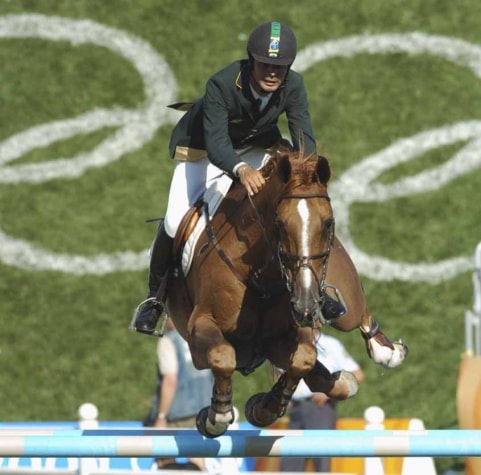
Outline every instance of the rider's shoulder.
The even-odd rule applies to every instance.
[[[224,81],[231,82],[235,81],[242,72],[248,68],[248,60],[238,60],[229,64],[221,69],[217,71],[209,77],[209,81]]]
[[[304,80],[302,74],[299,73],[294,70],[291,69],[288,74],[287,80],[286,83],[287,87],[295,88],[298,87],[304,87]]]

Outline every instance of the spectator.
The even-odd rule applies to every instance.
[[[196,416],[200,409],[210,405],[214,379],[210,370],[197,370],[193,365],[189,348],[187,343],[175,329],[172,321],[167,319],[167,330],[164,336],[158,340],[157,349],[158,379],[157,389],[153,399],[151,410],[146,420],[146,425],[152,425],[156,428],[196,428]],[[190,458],[187,463],[181,464],[175,459],[157,459],[157,466],[162,469],[182,468],[192,470],[205,470],[205,463],[203,459],[197,458]]]
[[[313,429],[335,429],[337,418],[336,402],[323,393],[312,393],[302,379],[293,396],[290,406],[288,429],[298,430]],[[317,333],[316,338],[317,358],[329,371],[334,372],[342,369],[353,373],[360,383],[364,378],[364,374],[358,363],[351,356],[339,340],[323,333]],[[280,472],[303,472],[308,459],[302,458],[282,458],[280,462]],[[314,465],[317,472],[330,472],[330,458],[313,458]]]

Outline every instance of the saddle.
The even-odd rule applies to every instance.
[[[180,257],[186,243],[192,234],[202,214],[203,204],[203,199],[200,199],[192,206],[184,216],[180,224],[174,239],[173,248],[172,252],[176,259],[175,260],[181,261]]]
[[[174,262],[180,262],[184,276],[188,275],[192,262],[195,245],[206,225],[206,220],[210,220],[214,216],[222,201],[230,189],[233,181],[228,175],[222,175],[211,184],[204,194],[203,198],[199,199],[188,211],[182,219],[174,239],[173,250]],[[208,215],[204,209],[208,208]],[[204,219],[200,219],[203,215]]]

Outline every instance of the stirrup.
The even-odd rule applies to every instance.
[[[136,320],[138,315],[145,304],[149,302],[157,303],[161,304],[156,297],[150,297],[141,302],[136,308],[134,312],[130,323],[128,329],[132,331],[137,332],[135,325]],[[157,323],[157,328],[149,335],[161,337],[165,334],[165,331],[166,324],[168,317],[164,310],[161,314]],[[142,331],[138,333],[143,333]]]
[[[323,314],[323,316],[327,323],[329,324],[337,320],[343,316],[347,314],[347,307],[344,300],[341,292],[338,288],[334,286],[326,283],[323,287],[323,291],[325,298],[330,298],[334,303],[339,305],[343,310],[337,315],[333,317],[329,318]],[[329,295],[326,291],[326,289],[330,289],[334,292],[334,296]],[[322,312],[322,308],[326,301],[325,299],[321,308],[321,314]]]

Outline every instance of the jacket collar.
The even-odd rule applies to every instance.
[[[250,65],[248,60],[240,60],[240,69],[235,80],[235,86],[240,95],[240,100],[243,107],[253,118],[258,115],[256,104],[256,100],[252,93],[250,85]],[[286,85],[286,80],[281,85],[278,90],[274,92],[272,98],[271,96],[270,104],[278,104],[280,97],[284,90]],[[266,109],[261,115],[265,115]]]

